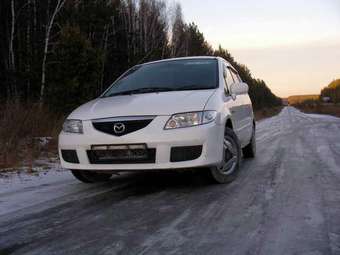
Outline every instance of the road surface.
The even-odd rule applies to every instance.
[[[87,185],[79,183],[67,172],[50,173],[40,179],[24,181],[11,185],[5,182],[0,189],[0,254],[184,254],[266,254],[270,255],[309,254],[340,254],[340,119],[328,116],[316,115],[306,115],[291,107],[286,107],[278,116],[259,122],[257,132],[258,154],[255,160],[245,160],[238,179],[230,185],[212,185],[200,174],[175,174],[171,173],[155,174],[136,174],[117,177],[107,184]]]

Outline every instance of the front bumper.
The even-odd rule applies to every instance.
[[[93,128],[91,121],[83,121],[84,134],[73,134],[61,132],[59,136],[59,152],[61,164],[63,168],[76,170],[113,171],[157,170],[166,169],[180,169],[202,167],[210,166],[219,164],[222,158],[222,154],[224,130],[223,126],[219,125],[214,122],[204,125],[194,127],[170,130],[164,130],[163,128],[170,116],[158,116],[145,128],[124,136],[118,137],[103,133]],[[138,144],[140,143],[147,144],[147,147],[156,149],[155,163],[112,164],[91,164],[88,157],[87,151],[90,150],[92,145]],[[170,156],[172,147],[191,146],[198,146],[202,146],[202,153],[197,159],[188,161],[176,162],[171,162]],[[76,150],[79,162],[76,164],[65,162],[61,154],[61,150]]]

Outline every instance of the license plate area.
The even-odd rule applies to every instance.
[[[122,163],[120,164],[129,163],[154,163],[155,159],[155,149],[148,149],[147,144],[128,144],[124,145],[95,145],[91,146],[91,150],[88,153],[90,163],[97,164],[116,164]]]

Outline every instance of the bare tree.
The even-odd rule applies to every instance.
[[[102,44],[103,53],[102,60],[101,72],[100,87],[100,92],[104,91],[103,90],[104,80],[104,74],[106,61],[107,55],[108,43],[109,31],[109,27],[108,23],[105,27],[103,35]],[[112,23],[114,22],[112,18]]]
[[[46,81],[46,63],[50,38],[51,31],[55,21],[55,19],[57,15],[62,8],[66,1],[67,0],[57,0],[57,3],[51,16],[49,19],[46,29],[44,44],[43,58],[42,65],[41,81],[40,98],[40,103],[42,104],[44,98]]]
[[[127,42],[128,56],[128,61],[129,63],[133,63],[136,55],[136,34],[137,28],[136,30],[137,24],[137,20],[136,22],[137,15],[136,8],[137,10],[136,4],[136,0],[127,0],[126,3],[125,14],[124,19],[125,17],[126,33]]]
[[[188,54],[188,40],[186,30],[186,25],[183,20],[182,10],[180,5],[178,3],[175,8],[174,18],[172,26],[171,35],[171,56],[174,57],[187,56]]]
[[[209,55],[213,54],[224,57],[236,67],[242,77],[249,85],[252,99],[257,107],[275,104],[278,100],[267,88],[262,81],[253,79],[246,67],[239,65],[225,49],[213,50],[195,24],[184,22],[181,7],[176,1],[160,0],[37,0],[0,0],[0,100],[16,98],[23,99],[38,99],[42,104],[49,92],[47,82],[52,82],[54,91],[72,88],[67,84],[73,84],[73,80],[81,78],[74,63],[68,62],[59,51],[51,51],[61,46],[61,37],[57,30],[70,26],[77,29],[80,42],[84,36],[89,47],[84,48],[85,57],[93,60],[91,68],[93,74],[90,78],[89,86],[79,83],[79,86],[87,87],[79,97],[79,102],[87,100],[91,96],[103,90],[105,85],[112,82],[123,71],[135,64],[171,56],[176,57],[198,55]],[[65,71],[75,71],[68,77],[63,77],[69,82],[59,83],[57,78],[62,76]],[[66,94],[59,96],[69,102],[75,103],[73,97]],[[73,49],[73,41],[67,41],[64,46],[66,50]],[[48,75],[50,63],[55,73]],[[59,107],[58,102],[48,102],[53,107]],[[65,7],[67,15],[61,15]],[[65,103],[60,99],[60,105]],[[54,67],[63,67],[58,70]],[[79,54],[80,60],[83,55]]]
[[[25,69],[26,73],[30,73],[31,69],[31,49],[31,23],[28,19],[26,30],[26,50],[28,57],[26,57]],[[30,93],[31,81],[30,79],[27,79],[27,95],[31,94]],[[30,15],[31,7],[31,0],[27,0],[27,3],[30,8],[28,10]]]
[[[15,28],[16,15],[15,8],[15,0],[11,0],[11,29],[9,41],[9,70],[11,71],[12,75],[12,77],[15,72],[15,59],[14,46]],[[16,97],[16,88],[15,79],[13,79],[13,86],[14,94]]]

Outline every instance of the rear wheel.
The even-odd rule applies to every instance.
[[[221,163],[217,166],[212,167],[210,170],[211,175],[216,182],[221,184],[228,183],[232,182],[237,176],[239,169],[240,165],[241,153],[241,149],[236,135],[231,128],[226,127],[225,132],[223,144],[223,158]]]
[[[246,158],[254,158],[256,154],[256,132],[255,125],[253,125],[253,130],[252,137],[250,142],[247,146],[243,148],[243,156]]]
[[[109,181],[112,176],[112,174],[100,173],[90,171],[76,170],[71,170],[72,173],[75,178],[82,182],[87,183],[91,183],[104,182]]]

